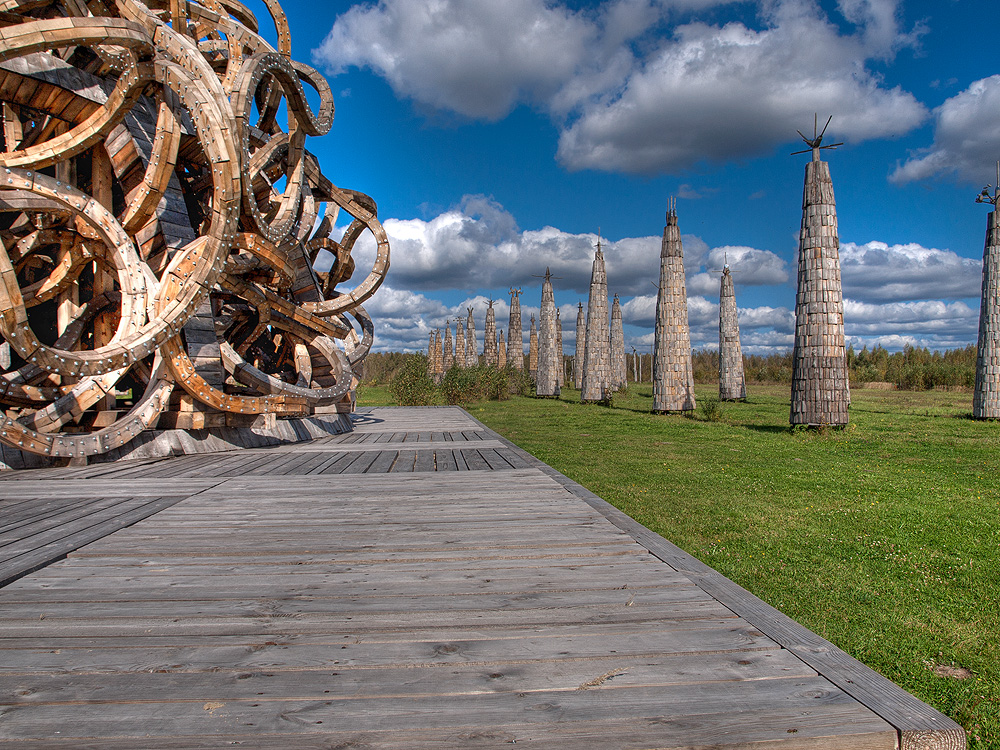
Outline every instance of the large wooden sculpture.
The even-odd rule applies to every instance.
[[[799,133],[809,148],[798,152],[811,154],[805,173],[798,261],[798,286],[795,311],[796,317],[793,361],[790,418],[791,425],[826,426],[846,426],[849,420],[848,408],[850,400],[845,341],[843,300],[839,259],[839,239],[835,197],[828,163],[821,160],[821,150],[834,148],[842,144],[821,145],[829,120],[823,130],[810,139]]]
[[[354,374],[372,344],[372,322],[362,306],[381,284],[389,265],[389,245],[370,197],[331,184],[306,146],[307,138],[327,134],[335,113],[329,84],[315,70],[291,59],[288,23],[276,0],[265,0],[277,33],[277,50],[259,34],[258,20],[236,0],[145,2],[138,0],[14,0],[3,3],[0,27],[0,100],[3,110],[3,148],[0,163],[0,332],[9,347],[0,375],[0,441],[17,449],[58,458],[103,454],[124,445],[151,426],[206,427],[236,424],[262,414],[305,415],[320,409],[350,409]],[[367,229],[377,245],[375,264],[355,288],[340,289],[354,275],[353,247]],[[340,241],[329,238],[340,209],[352,219]],[[333,264],[327,273],[315,270],[321,255]],[[311,107],[303,86],[313,89],[318,108]]]

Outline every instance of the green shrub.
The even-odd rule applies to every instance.
[[[509,385],[509,392],[514,395],[527,396],[534,395],[536,388],[536,383],[527,370],[517,369],[509,365],[506,368]]]
[[[422,355],[413,355],[400,365],[389,382],[389,391],[400,406],[417,406],[428,405],[434,402],[438,390],[427,372],[428,366],[426,357]]]
[[[457,404],[488,400],[507,400],[512,392],[512,385],[517,388],[523,388],[522,384],[517,380],[519,371],[509,368],[500,369],[494,366],[480,364],[471,368],[453,367],[446,373],[441,384],[441,391],[447,404]],[[513,392],[522,393],[521,389]]]
[[[717,422],[721,420],[723,415],[723,408],[720,399],[715,396],[710,395],[708,396],[702,396],[698,401],[698,407],[703,417],[706,421]]]

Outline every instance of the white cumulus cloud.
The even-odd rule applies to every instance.
[[[946,101],[934,110],[935,128],[933,145],[915,153],[890,175],[890,180],[899,184],[939,176],[951,176],[969,182],[993,182],[995,161],[1000,148],[1000,75],[994,75],[974,82],[964,91]]]
[[[965,258],[951,251],[923,247],[915,243],[889,245],[883,242],[872,241],[862,244],[846,242],[840,248],[842,282],[845,296],[861,301],[882,301],[936,299],[959,299],[980,296],[982,272],[982,260]]]
[[[856,141],[908,133],[928,116],[925,107],[905,90],[885,86],[866,61],[890,59],[897,49],[913,43],[920,32],[900,29],[897,0],[839,0],[837,12],[855,28],[845,34],[815,0],[758,0],[756,22],[717,24],[703,21],[705,11],[725,3],[715,0],[607,0],[593,9],[574,11],[564,2],[546,0],[383,0],[356,6],[339,16],[313,58],[333,75],[352,66],[369,68],[389,82],[397,94],[436,110],[489,121],[501,119],[522,103],[548,113],[560,133],[557,157],[567,168],[652,174],[688,168],[703,160],[716,161],[760,155],[794,137],[795,128],[804,128],[815,111],[839,113],[830,135]]]

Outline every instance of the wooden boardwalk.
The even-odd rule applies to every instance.
[[[459,408],[384,409],[356,414],[356,431],[303,444],[226,453],[0,474],[0,617],[0,746],[34,748],[501,748],[515,744],[546,748],[962,748],[962,728],[484,427]]]

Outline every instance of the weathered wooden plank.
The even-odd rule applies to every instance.
[[[72,551],[150,516],[162,509],[183,500],[182,496],[160,498],[150,501],[145,501],[137,507],[130,508],[110,517],[102,517],[87,525],[81,524],[74,528],[62,530],[57,539],[38,535],[31,544],[25,544],[20,547],[10,546],[18,552],[0,562],[0,588],[65,556]]]
[[[435,450],[435,463],[438,471],[457,471],[457,466],[452,450]]]
[[[388,473],[395,462],[399,452],[395,450],[381,450],[374,462],[366,469],[366,473]]]
[[[356,454],[352,456],[353,460],[343,466],[338,473],[345,474],[363,474],[368,468],[380,455],[378,451],[369,451]]]
[[[31,519],[23,519],[0,533],[0,559],[11,554],[17,554],[16,550],[30,539],[44,540],[58,537],[64,528],[72,528],[77,521],[98,517],[109,508],[116,507],[127,500],[120,498],[93,498],[86,502],[70,504],[57,513],[48,514],[44,517]]]
[[[59,675],[29,672],[20,676],[19,685],[30,691],[34,702],[45,703],[132,701],[138,695],[156,694],[160,701],[190,700],[207,690],[215,690],[213,700],[256,700],[262,684],[266,686],[268,698],[328,698],[330,694],[355,698],[426,693],[428,685],[435,681],[437,665],[341,669],[336,676],[321,670],[294,670],[283,664],[269,666],[269,676],[232,667],[217,667],[211,671],[220,674],[221,680],[201,672],[170,670],[169,682],[160,673],[135,671],[80,675],[69,681]],[[516,650],[508,649],[509,658],[489,665],[457,662],[450,665],[449,693],[464,694],[497,690],[516,679],[519,692],[536,692],[546,690],[575,690],[609,672],[614,673],[590,689],[694,684],[711,680],[741,681],[773,679],[778,672],[785,678],[815,678],[817,674],[785,650],[707,654],[626,655],[604,653],[585,659],[542,658],[538,659],[518,659]],[[75,648],[84,649],[114,647],[113,638],[54,639],[46,644],[53,649]],[[225,646],[258,646],[260,650],[274,650],[279,644],[264,646],[256,638],[244,636],[216,636],[211,640]],[[326,645],[339,649],[344,639],[317,635],[292,636],[297,640],[327,640]],[[275,673],[294,673],[294,680],[273,680]],[[136,640],[170,641],[166,637],[151,639],[128,639],[129,648],[137,647]],[[179,646],[200,640],[196,637],[181,638]],[[517,633],[502,631],[516,638]],[[616,664],[611,670],[600,668]]]
[[[658,589],[635,591],[617,589],[551,592],[542,597],[529,594],[512,593],[446,596],[429,595],[383,598],[373,597],[352,597],[342,603],[350,609],[352,617],[363,614],[416,613],[456,613],[465,610],[499,610],[527,612],[538,608],[585,607],[598,605],[610,609],[686,602],[707,602],[711,599],[698,589],[665,587]],[[168,608],[158,601],[130,601],[124,612],[121,602],[77,601],[70,607],[60,607],[58,603],[53,603],[49,612],[33,603],[14,601],[4,603],[4,616],[10,620],[37,619],[41,613],[52,622],[62,615],[69,615],[74,619],[114,617],[153,618],[159,617],[220,616],[237,613],[247,616],[270,617],[297,617],[302,615],[328,613],[336,597],[303,597],[292,599],[259,599],[251,597],[239,599],[216,598],[200,600],[172,600]]]
[[[224,584],[225,595],[221,598],[238,600],[258,596],[265,597],[307,595],[315,598],[338,599],[366,596],[380,598],[413,595],[443,595],[522,594],[553,591],[600,591],[619,588],[618,582],[591,569],[580,573],[562,567],[555,575],[544,570],[531,575],[523,571],[521,577],[499,576],[487,578],[483,576],[423,577],[415,571],[408,576],[387,578],[379,575],[351,575],[343,573],[319,573],[277,574],[259,570],[252,581],[240,576],[220,575],[219,584]],[[76,601],[83,597],[97,596],[103,599],[128,599],[132,601],[170,601],[178,599],[210,599],[219,586],[214,581],[193,576],[153,575],[145,571],[140,581],[133,577],[109,578],[89,577],[85,584],[78,578],[57,578],[47,575],[10,587],[3,601],[61,602]],[[636,597],[664,588],[689,589],[694,585],[679,573],[654,584],[634,584],[627,589]],[[635,575],[636,570],[624,571]]]
[[[312,643],[282,637],[248,649],[248,643],[145,647],[131,643],[129,657],[140,672],[170,671],[173,664],[182,664],[185,672],[212,671],[222,665],[228,670],[249,671],[271,667],[279,654],[282,670],[341,668],[411,667],[464,665],[499,666],[511,662],[592,660],[608,666],[603,670],[593,666],[595,676],[614,668],[616,661],[633,658],[661,658],[668,655],[687,654],[694,655],[780,651],[780,646],[745,625],[741,628],[685,628],[616,635],[614,653],[608,653],[607,635],[566,635],[558,639],[522,637],[514,640],[471,640],[458,642],[426,641],[382,641],[357,643],[357,639],[329,637],[326,642]],[[47,649],[6,649],[0,672],[8,677],[23,674],[120,671],[121,660],[120,646]],[[579,683],[565,687],[576,689]]]
[[[802,731],[812,716],[825,711],[837,713],[841,724],[853,727],[848,732],[856,737],[855,746],[894,748],[896,739],[891,729],[821,678],[753,681],[753,690],[747,690],[744,683],[729,682],[622,689],[547,691],[523,694],[509,692],[448,696],[446,701],[435,695],[420,697],[379,697],[377,704],[366,708],[362,701],[335,697],[318,700],[257,701],[206,709],[203,701],[131,703],[128,711],[110,712],[101,704],[75,704],[35,707],[31,713],[11,711],[0,726],[0,737],[48,738],[54,721],[92,738],[131,736],[138,723],[144,735],[171,736],[179,725],[195,736],[244,732],[249,719],[257,731],[290,737],[315,733],[319,722],[341,732],[370,730],[376,715],[378,728],[409,732],[420,729],[442,731],[478,727],[516,727],[529,738],[532,726],[659,716],[668,705],[673,723],[689,731],[690,726],[711,725],[714,717],[738,711],[745,722],[756,723],[758,738],[789,741],[789,730]],[[683,737],[687,732],[678,730],[673,737]],[[759,724],[761,715],[771,720]],[[583,747],[608,747],[591,743]]]
[[[416,452],[416,458],[413,470],[415,472],[433,472],[436,468],[435,466],[434,451],[429,449],[423,449]]]
[[[463,449],[461,453],[469,470],[480,471],[487,471],[491,468],[477,449]]]
[[[341,452],[369,451],[376,448],[380,450],[396,450],[413,449],[413,443],[395,439],[391,441],[372,444],[367,442],[349,444],[324,440],[317,440],[298,444],[276,446],[270,450],[277,452],[293,452],[297,453],[310,452],[327,452],[334,450]],[[477,441],[476,448],[487,447],[498,449],[505,448],[505,444],[496,440]],[[448,443],[448,448],[455,447],[453,443]],[[436,449],[438,446],[430,446]]]
[[[417,455],[416,451],[408,450],[398,450],[396,460],[391,469],[392,474],[405,472],[413,473]]]

